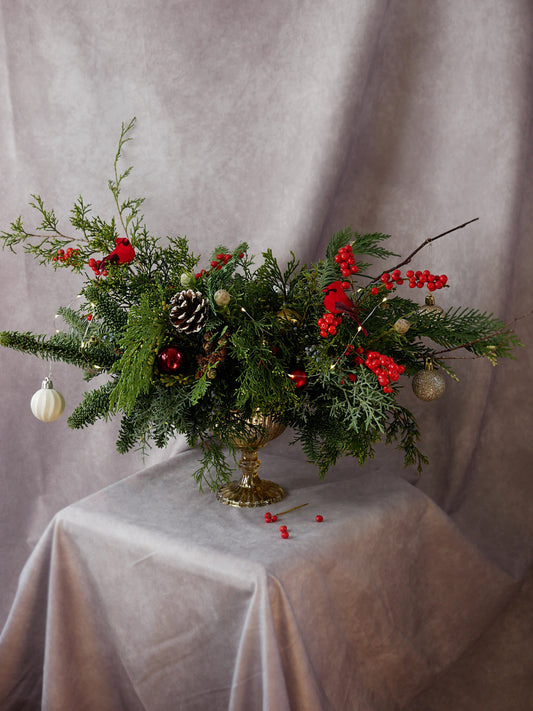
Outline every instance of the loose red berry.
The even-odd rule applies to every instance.
[[[321,515],[317,515],[316,514],[315,519],[318,522],[322,522],[323,520],[323,516]]]
[[[272,522],[276,522],[278,519],[277,515],[272,515],[271,519],[269,520]]]
[[[287,526],[285,525],[281,525],[279,528],[280,532],[288,531],[287,530]]]
[[[289,538],[289,534],[288,531],[281,531],[280,535],[282,539],[287,539]]]

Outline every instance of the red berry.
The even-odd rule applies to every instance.
[[[351,373],[348,375],[348,379],[353,382],[355,382],[357,380],[357,376],[355,374]]]
[[[276,522],[278,518],[277,515],[272,515],[271,520],[270,518],[271,522]]]
[[[391,278],[389,273],[383,273],[380,278],[383,283],[386,283],[391,280],[389,279]]]
[[[414,271],[412,270],[408,270],[407,272],[406,270],[406,275],[409,279],[413,277],[414,277]]]
[[[281,525],[279,528],[280,532],[287,531],[287,526],[285,525]]]
[[[289,534],[288,531],[281,531],[280,535],[282,539],[287,539],[289,538]]]
[[[318,522],[322,522],[323,520],[323,516],[319,514],[315,516],[315,520]]]
[[[378,287],[372,287],[371,289],[371,293],[372,295],[376,295],[379,294],[379,290]]]
[[[91,321],[93,317],[92,314],[88,314],[87,316],[87,320],[90,321]]]
[[[266,519],[270,519],[269,520],[272,518],[272,514],[270,512],[266,512],[264,515],[265,520]]]
[[[391,282],[387,282],[385,285],[385,288],[390,291],[391,290],[393,289],[393,284]]]

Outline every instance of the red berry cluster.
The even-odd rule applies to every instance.
[[[342,322],[342,317],[334,315],[328,312],[318,319],[317,323],[320,329],[320,335],[325,338],[331,335],[335,335],[337,332],[337,328]]]
[[[448,278],[446,274],[438,275],[430,274],[429,270],[419,271],[408,270],[405,275],[409,280],[409,287],[412,288],[416,287],[421,288],[426,284],[429,291],[432,291],[443,288],[447,284]]]
[[[266,512],[264,515],[265,523],[269,523],[276,522],[277,520],[277,515],[273,515],[269,512]]]
[[[211,263],[211,268],[214,269],[220,270],[231,260],[232,256],[230,253],[221,253],[216,255],[216,257]],[[195,274],[195,278],[199,279],[205,275],[209,274],[210,270],[202,269],[201,271]],[[244,256],[244,252],[238,255],[241,260]]]
[[[377,377],[379,383],[382,387],[385,393],[389,393],[393,390],[391,382],[395,382],[399,379],[399,375],[405,371],[405,366],[396,364],[392,358],[374,351],[367,351],[364,363]]]
[[[405,275],[409,282],[409,288],[417,287],[422,288],[425,284],[430,292],[442,288],[446,285],[448,278],[446,274],[438,275],[431,274],[429,270],[419,271],[408,270]],[[404,279],[399,268],[391,272],[386,272],[381,275],[380,280],[387,290],[392,290],[395,284],[400,285],[404,283]],[[371,293],[376,296],[379,292],[379,289],[376,285],[371,288]]]
[[[61,263],[67,266],[77,265],[78,263],[79,249],[74,249],[69,247],[66,251],[62,249],[57,249],[57,253],[52,259],[52,261]]]
[[[348,277],[351,275],[356,274],[359,270],[355,263],[355,259],[352,252],[352,248],[349,244],[340,248],[334,258],[335,262],[339,265],[341,272],[344,277]]]
[[[401,271],[397,269],[390,273],[386,272],[381,275],[380,279],[383,284],[387,290],[392,290],[394,283],[401,285],[404,281],[401,275]]]
[[[92,258],[90,258],[88,262],[88,266],[93,270],[94,274],[98,276],[102,275],[103,276],[107,276],[108,274],[107,270],[100,271],[100,266],[101,262]]]

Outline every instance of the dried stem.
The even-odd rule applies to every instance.
[[[477,217],[435,236],[425,240],[412,252],[405,259],[395,266],[385,270],[378,276],[371,281],[378,281],[384,273],[393,271],[411,262],[412,259],[419,251],[432,242],[455,231],[459,230],[480,219]]]

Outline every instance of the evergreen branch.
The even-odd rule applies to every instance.
[[[97,389],[84,393],[83,401],[73,410],[67,421],[68,425],[74,429],[81,429],[86,427],[95,423],[97,419],[108,419],[109,415],[109,402],[110,394],[114,386],[113,381],[109,381],[101,386]]]

